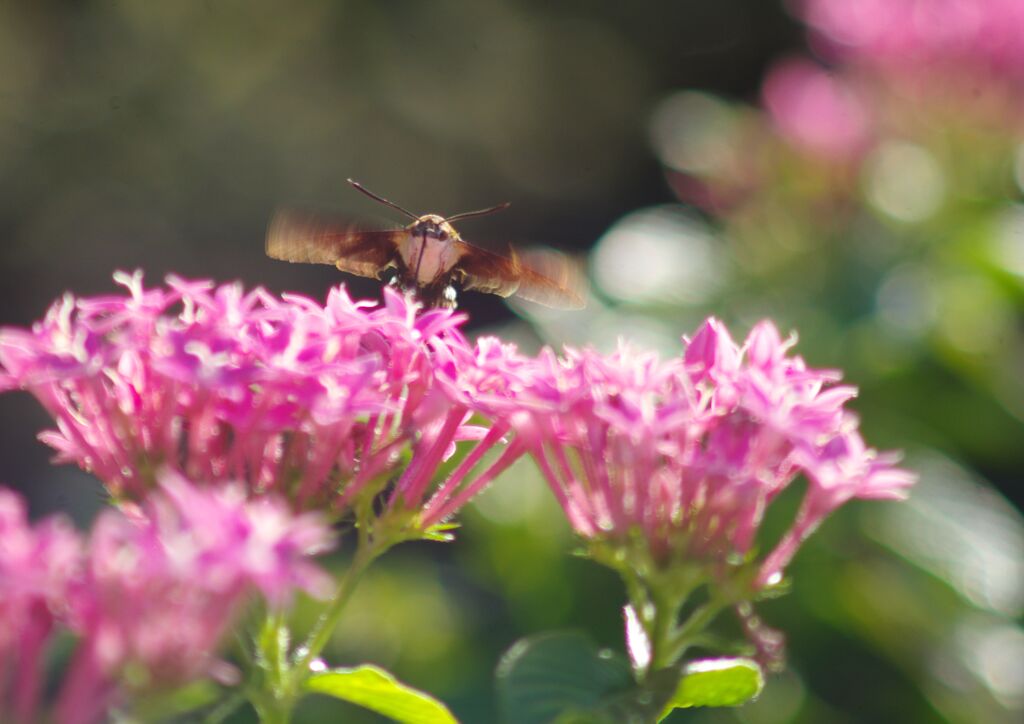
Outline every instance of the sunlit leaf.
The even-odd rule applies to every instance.
[[[456,720],[446,706],[429,695],[402,684],[386,671],[371,665],[364,665],[356,668],[339,668],[311,675],[303,684],[307,691],[326,695],[358,705],[405,724],[458,724]]]
[[[665,710],[665,715],[674,708],[739,706],[751,700],[759,694],[764,684],[763,675],[759,666],[752,660],[740,658],[705,659],[693,662],[685,666],[683,676]]]
[[[429,540],[439,542],[450,542],[455,539],[451,532],[459,528],[459,524],[455,523],[440,523],[429,527],[423,532],[422,537],[425,540]]]

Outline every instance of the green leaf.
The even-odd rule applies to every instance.
[[[674,708],[739,706],[749,701],[758,695],[763,687],[764,681],[761,669],[753,660],[742,658],[719,658],[691,662],[684,667],[682,677],[662,716]]]
[[[389,673],[375,666],[364,665],[356,668],[339,668],[312,674],[304,681],[304,688],[309,692],[325,694],[366,708],[404,724],[459,724],[444,704],[424,693],[400,683]]]
[[[659,719],[676,689],[679,680],[678,669],[664,669],[647,676],[642,685],[631,688],[603,699],[599,706],[591,710],[591,721],[610,722],[617,724],[648,724]]]
[[[514,644],[503,657],[496,672],[500,709],[504,720],[518,724],[547,724],[551,722],[616,721],[601,711],[613,696],[634,686],[629,665],[622,657],[607,650],[601,650],[585,635],[575,632],[555,632],[529,637]]]
[[[455,523],[440,523],[432,526],[423,531],[422,538],[428,540],[439,542],[450,542],[455,539],[451,532],[459,528],[461,524]]]
[[[769,600],[779,598],[789,594],[792,589],[792,580],[788,577],[784,577],[773,583],[758,590],[755,597],[757,601]]]

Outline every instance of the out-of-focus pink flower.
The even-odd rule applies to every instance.
[[[842,56],[868,65],[885,66],[894,70],[943,74],[951,70],[981,73],[982,78],[1024,80],[1024,4],[1016,0],[801,0],[801,14],[831,49]]]
[[[73,627],[81,633],[80,666],[114,679],[130,666],[143,672],[154,686],[176,685],[210,672],[219,641],[248,595],[257,590],[273,604],[285,604],[297,588],[322,597],[330,593],[332,580],[307,558],[326,549],[330,540],[327,525],[312,514],[293,515],[281,501],[266,497],[246,501],[242,487],[227,486],[216,489],[198,489],[174,475],[162,479],[161,492],[149,497],[142,516],[133,519],[113,510],[101,516],[92,532],[86,574],[76,594]]]
[[[762,89],[763,103],[779,133],[791,143],[817,155],[838,160],[854,158],[863,153],[869,142],[871,129],[869,115],[855,88],[843,80],[809,61],[798,59],[788,59],[774,66],[767,74]]]
[[[40,696],[44,679],[42,668],[46,648],[58,618],[64,615],[69,584],[80,571],[81,551],[79,539],[68,523],[62,519],[51,519],[32,528],[28,523],[24,503],[12,492],[0,488],[0,721],[33,722],[39,719]]]
[[[167,474],[160,479],[162,496],[149,500],[145,511],[150,522],[147,541],[156,542],[169,553],[175,568],[191,566],[191,575],[199,576],[211,590],[233,591],[249,587],[257,589],[273,606],[287,606],[295,590],[303,590],[315,597],[324,598],[333,591],[332,578],[311,562],[308,558],[330,549],[334,543],[325,519],[318,513],[293,514],[280,498],[263,496],[247,500],[243,487],[231,484],[213,489],[197,488],[176,474]]]
[[[856,420],[843,406],[856,392],[849,386],[829,386],[839,378],[836,372],[808,369],[801,358],[788,354],[794,340],[783,340],[770,322],[758,323],[740,348],[719,321],[709,318],[688,343],[682,356],[668,361],[622,349],[608,357],[589,350],[567,350],[562,358],[547,351],[518,373],[517,394],[494,411],[533,454],[573,527],[583,537],[627,541],[639,534],[657,562],[687,560],[722,566],[749,552],[768,505],[802,472],[810,483],[799,519],[763,562],[758,579],[762,585],[779,575],[801,541],[830,511],[850,498],[901,497],[914,477],[894,467],[895,458],[865,448],[856,433]]]
[[[160,488],[132,516],[113,509],[100,516],[93,529],[85,552],[68,525],[59,518],[28,526],[22,501],[6,490],[0,494],[0,719],[27,722],[40,720],[41,662],[52,632],[59,626],[75,632],[81,638],[61,685],[52,717],[61,724],[89,724],[103,719],[110,707],[136,689],[160,690],[223,671],[225,667],[216,657],[219,644],[246,600],[259,591],[272,605],[285,605],[298,588],[322,597],[332,589],[331,578],[308,560],[310,556],[323,551],[331,543],[327,525],[314,514],[292,514],[283,502],[267,497],[247,501],[240,485],[198,490],[179,476],[163,476]]]
[[[96,474],[119,499],[142,500],[155,484],[155,471],[166,467],[202,484],[238,479],[253,493],[277,492],[298,509],[329,507],[340,510],[369,485],[390,475],[405,449],[414,448],[413,472],[403,478],[402,500],[420,500],[442,456],[456,440],[473,438],[476,430],[463,426],[464,406],[456,410],[435,383],[435,358],[470,355],[468,344],[457,330],[462,318],[447,310],[424,311],[388,288],[381,305],[350,300],[342,287],[331,291],[324,305],[291,294],[278,298],[262,290],[170,278],[166,289],[145,289],[139,272],[114,275],[128,295],[60,300],[32,330],[6,329],[0,335],[0,363],[6,387],[24,388],[36,396],[56,420],[57,428],[41,437],[58,451],[58,459],[75,463]]]

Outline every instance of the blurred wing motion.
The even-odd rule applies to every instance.
[[[393,266],[400,241],[408,233],[404,230],[367,230],[341,224],[331,224],[315,217],[289,211],[283,211],[276,213],[268,228],[266,240],[266,254],[272,258],[292,262],[331,264],[344,271],[355,275],[377,279],[386,268]]]
[[[586,288],[583,274],[578,265],[562,254],[549,250],[540,250],[518,253],[512,248],[508,257],[492,253],[458,240],[455,244],[459,252],[459,260],[455,267],[455,279],[463,289],[495,294],[502,297],[516,296],[549,307],[565,309],[581,309],[585,306]]]

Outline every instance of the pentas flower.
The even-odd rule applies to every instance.
[[[448,310],[425,311],[388,288],[382,304],[352,301],[341,286],[331,291],[324,305],[296,295],[274,296],[262,290],[169,278],[167,288],[145,289],[140,273],[114,275],[128,295],[59,300],[33,329],[5,329],[0,336],[0,386],[29,390],[55,418],[58,429],[42,434],[64,462],[73,462],[97,475],[117,498],[140,501],[155,484],[155,471],[167,467],[205,485],[232,479],[244,482],[251,493],[278,492],[299,509],[328,507],[341,512],[365,491],[374,496],[408,449],[414,453],[396,499],[407,505],[421,500],[438,464],[459,440],[479,437],[479,429],[465,425],[466,406],[451,401],[435,384],[435,359],[471,356],[470,348],[457,329],[462,319]]]
[[[424,507],[422,518],[425,525],[437,523],[453,513],[480,491],[524,453],[526,448],[517,438],[508,443],[506,438],[511,428],[506,416],[523,405],[525,398],[521,397],[532,369],[531,361],[519,354],[514,345],[503,343],[495,337],[482,337],[472,348],[466,345],[450,345],[438,348],[435,360],[435,373],[439,392],[448,401],[449,411],[445,424],[449,430],[477,414],[492,422],[490,428],[477,428],[475,435],[479,440]],[[407,472],[399,484],[398,491],[420,492],[424,481],[422,474]],[[502,442],[507,443],[499,456],[477,474],[473,475],[486,453]],[[439,455],[446,438],[442,435],[434,447],[433,456]],[[420,479],[418,488],[408,481]]]
[[[81,571],[81,545],[77,535],[65,520],[53,519],[31,527],[23,501],[11,491],[0,489],[0,720],[29,723],[36,721],[44,679],[42,668],[46,649],[59,619],[65,617],[68,588],[71,582]]]
[[[331,578],[307,559],[329,547],[329,530],[323,521],[311,513],[294,516],[282,502],[265,496],[248,502],[241,487],[227,486],[216,489],[198,489],[175,475],[163,477],[160,494],[151,496],[137,519],[112,510],[102,515],[93,529],[85,574],[75,595],[73,626],[82,636],[75,673],[91,682],[130,675],[148,687],[170,687],[215,672],[217,644],[251,593],[260,592],[273,606],[287,603],[295,590],[302,589],[317,597],[326,597],[333,588]],[[72,694],[84,685],[79,680],[71,680]],[[75,708],[73,694],[63,703]]]
[[[11,493],[0,490],[0,648],[5,672],[0,707],[16,721],[38,721],[42,653],[56,624],[81,637],[58,695],[53,718],[62,724],[84,724],[102,720],[111,707],[138,693],[171,688],[203,676],[226,676],[230,669],[216,658],[219,644],[246,602],[258,592],[273,606],[285,605],[298,589],[323,598],[333,588],[331,578],[308,560],[330,546],[329,527],[313,513],[294,515],[281,501],[266,497],[247,502],[240,485],[201,490],[175,475],[166,475],[144,506],[127,515],[115,509],[103,513],[94,525],[85,552],[66,524],[57,518],[29,527],[21,502]]]
[[[856,430],[857,420],[843,405],[856,393],[853,387],[835,385],[837,372],[808,369],[800,357],[788,354],[794,340],[783,340],[770,322],[759,323],[740,347],[721,323],[710,318],[686,344],[683,355],[667,362],[623,348],[608,357],[589,350],[568,350],[561,358],[546,350],[522,376],[521,392],[496,412],[533,454],[576,532],[587,539],[626,543],[640,538],[657,566],[689,561],[720,570],[743,559],[751,550],[768,505],[802,472],[810,481],[797,521],[761,563],[755,584],[764,585],[777,579],[800,543],[831,511],[851,498],[901,498],[914,477],[894,466],[895,457],[866,448]]]

